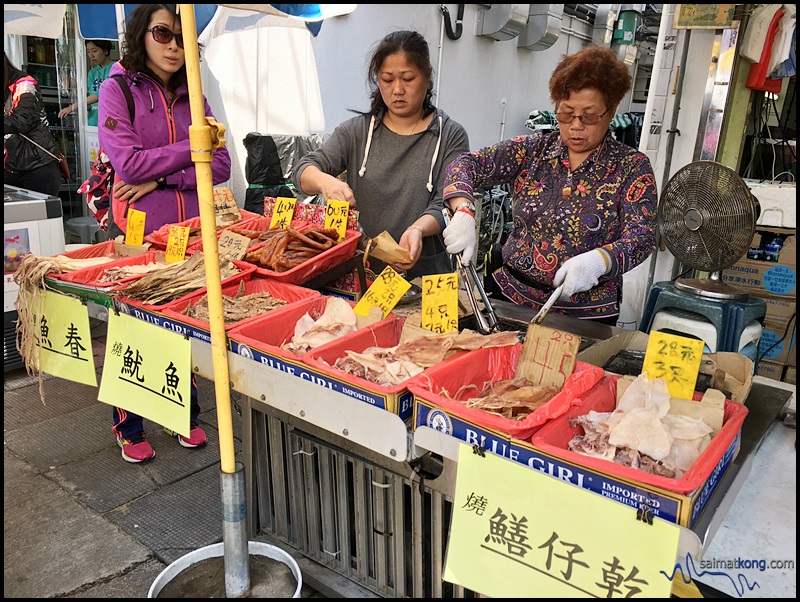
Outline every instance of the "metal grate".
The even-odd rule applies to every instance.
[[[384,597],[475,598],[478,594],[441,580],[453,504],[446,495],[411,478],[395,473],[304,432],[294,429],[277,419],[253,409],[254,441],[254,460],[257,476],[257,506],[256,532],[277,537],[317,563]]]

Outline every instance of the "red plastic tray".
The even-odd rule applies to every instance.
[[[330,296],[321,296],[316,298],[298,302],[278,315],[267,314],[239,325],[229,331],[229,338],[253,348],[290,360],[295,363],[302,362],[302,354],[296,354],[290,350],[282,349],[281,345],[293,339],[296,322],[307,312],[316,320],[324,311]],[[398,318],[395,314],[390,314],[385,320]],[[347,300],[351,307],[355,307],[357,303]]]
[[[593,389],[583,396],[581,404],[536,432],[530,441],[534,447],[551,456],[563,459],[574,464],[582,465],[593,471],[644,484],[677,493],[688,494],[703,486],[740,431],[748,411],[746,406],[729,400],[725,400],[723,426],[692,466],[681,478],[675,479],[646,473],[637,469],[599,458],[594,458],[569,450],[568,443],[574,436],[583,434],[582,427],[569,425],[569,418],[583,415],[592,410],[603,412],[613,411],[616,406],[616,384],[619,376],[608,375],[601,380]],[[699,401],[701,394],[696,392],[694,399]]]
[[[580,403],[580,396],[591,388],[603,377],[604,372],[601,368],[577,360],[573,374],[568,377],[561,391],[523,420],[513,420],[475,408],[469,408],[455,400],[438,394],[443,389],[453,395],[461,389],[458,399],[467,399],[482,389],[487,380],[493,382],[513,378],[520,357],[522,343],[508,346],[477,349],[451,358],[452,361],[440,363],[408,381],[408,388],[415,396],[437,405],[449,413],[471,422],[524,441],[550,420],[562,415],[574,404]]]
[[[169,236],[169,231],[172,226],[187,226],[191,228],[200,227],[202,219],[198,216],[173,224],[167,224],[149,234],[145,235],[144,240],[151,243],[153,247],[163,250],[166,249]],[[228,224],[220,229],[226,229],[232,227],[241,227],[241,224],[250,219],[260,217],[256,214],[245,210],[239,210],[242,218],[239,222]],[[187,245],[187,255],[202,249],[202,241],[198,241]],[[219,236],[219,229],[216,235]]]
[[[60,255],[74,259],[83,259],[108,256],[113,257],[115,256],[114,240],[109,240],[107,241],[79,248],[66,252],[60,254]]]
[[[142,277],[142,274],[133,275],[113,282],[100,282],[100,279],[108,268],[137,265],[145,265],[156,261],[157,251],[148,251],[137,255],[123,257],[107,263],[62,274],[54,274],[53,277],[69,283],[82,285],[100,289],[118,289]]]
[[[268,314],[274,316],[284,312],[294,304],[300,301],[316,298],[321,296],[320,292],[293,285],[280,282],[259,276],[254,271],[249,273],[250,277],[245,280],[244,295],[268,291],[273,297],[287,301],[285,305],[272,309],[267,313],[226,324],[225,329],[227,331]],[[209,323],[186,315],[182,313],[188,306],[193,305],[207,296],[207,289],[203,289],[169,304],[162,310],[164,314],[184,323],[206,330],[210,328]],[[222,287],[222,294],[232,297],[237,293],[241,281],[236,281]]]

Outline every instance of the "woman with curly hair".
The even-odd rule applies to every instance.
[[[475,188],[506,184],[512,185],[513,230],[502,249],[502,265],[492,273],[500,297],[537,310],[558,286],[563,285],[561,295],[551,311],[616,325],[622,294],[622,275],[647,259],[655,248],[657,190],[651,163],[645,154],[615,140],[608,129],[618,106],[632,85],[628,68],[610,48],[590,47],[562,58],[550,77],[549,88],[559,127],[556,132],[523,136],[460,156],[446,168],[444,202],[453,207],[472,197]],[[443,236],[451,254],[475,247],[475,223],[469,214],[457,213]]]

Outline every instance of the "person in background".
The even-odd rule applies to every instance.
[[[199,216],[196,171],[191,155],[189,132],[191,118],[181,23],[174,4],[141,4],[128,17],[121,61],[112,66],[110,75],[121,74],[128,83],[134,101],[135,117],[132,124],[124,92],[118,82],[111,77],[102,84],[99,105],[99,141],[115,170],[113,217],[118,228],[125,233],[129,206],[146,213],[145,235],[165,225]],[[142,417],[115,406],[113,430],[127,462],[139,462],[151,459],[156,454],[144,434]],[[208,438],[196,421],[200,412],[196,383],[192,380],[191,431],[188,437],[173,433],[184,447],[197,447],[205,444]],[[211,165],[214,185],[224,182],[230,178],[231,163],[228,151],[224,146],[215,151]],[[214,117],[204,97],[205,115]]]
[[[97,105],[101,83],[109,77],[111,68],[115,61],[110,56],[112,49],[112,43],[107,40],[86,40],[86,47],[87,54],[93,66],[87,74],[87,85],[88,95],[86,100],[88,116],[87,122],[89,126],[98,126],[98,119]],[[77,105],[73,103],[61,109],[58,114],[58,118],[63,118],[77,110]]]
[[[4,183],[10,185],[52,196],[58,196],[61,180],[61,173],[58,165],[60,150],[50,131],[41,94],[33,77],[15,67],[4,52]]]
[[[551,75],[549,88],[559,126],[556,132],[517,137],[458,157],[446,170],[444,201],[452,207],[471,200],[475,188],[511,183],[513,229],[502,249],[502,265],[492,272],[502,298],[537,310],[560,284],[564,289],[551,311],[616,325],[622,295],[622,275],[647,259],[655,248],[657,190],[653,170],[646,155],[613,139],[609,127],[619,103],[632,86],[627,66],[608,48],[590,47],[562,58]],[[457,213],[443,236],[449,252],[455,253],[475,248],[475,225],[472,216]]]
[[[422,35],[413,31],[397,31],[384,37],[373,52],[368,69],[368,82],[371,92],[370,109],[340,124],[321,147],[298,161],[293,177],[294,185],[308,195],[321,194],[325,201],[332,199],[342,200],[359,210],[359,220],[367,235],[373,238],[385,230],[411,255],[411,263],[394,265],[411,279],[422,275],[453,272],[453,268],[443,244],[442,185],[445,165],[470,148],[465,129],[432,103],[432,69],[428,44]],[[336,177],[346,171],[346,181]]]

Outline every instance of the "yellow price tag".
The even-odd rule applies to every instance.
[[[346,228],[349,209],[349,203],[340,200],[330,199],[326,204],[324,228],[335,228],[339,236],[339,241],[344,240],[346,233]]]
[[[188,226],[178,226],[174,225],[170,227],[168,240],[165,252],[165,260],[168,262],[179,262],[184,260],[190,229]]]
[[[130,208],[128,214],[126,233],[125,244],[132,246],[139,246],[143,245],[146,216],[145,212]]]
[[[390,266],[386,266],[355,306],[354,311],[359,316],[368,316],[371,308],[377,306],[382,310],[384,319],[391,312],[406,292],[410,289],[411,285]]]
[[[703,341],[657,331],[651,331],[643,365],[643,372],[647,372],[648,378],[661,378],[666,381],[670,395],[677,398],[686,399],[692,399],[694,393],[705,343]]]
[[[423,276],[422,310],[421,327],[435,333],[447,333],[458,329],[458,275],[454,273],[427,276]]]
[[[278,197],[275,203],[272,214],[269,227],[271,229],[278,227],[282,229],[286,229],[291,224],[296,206],[296,199],[285,197]]]

